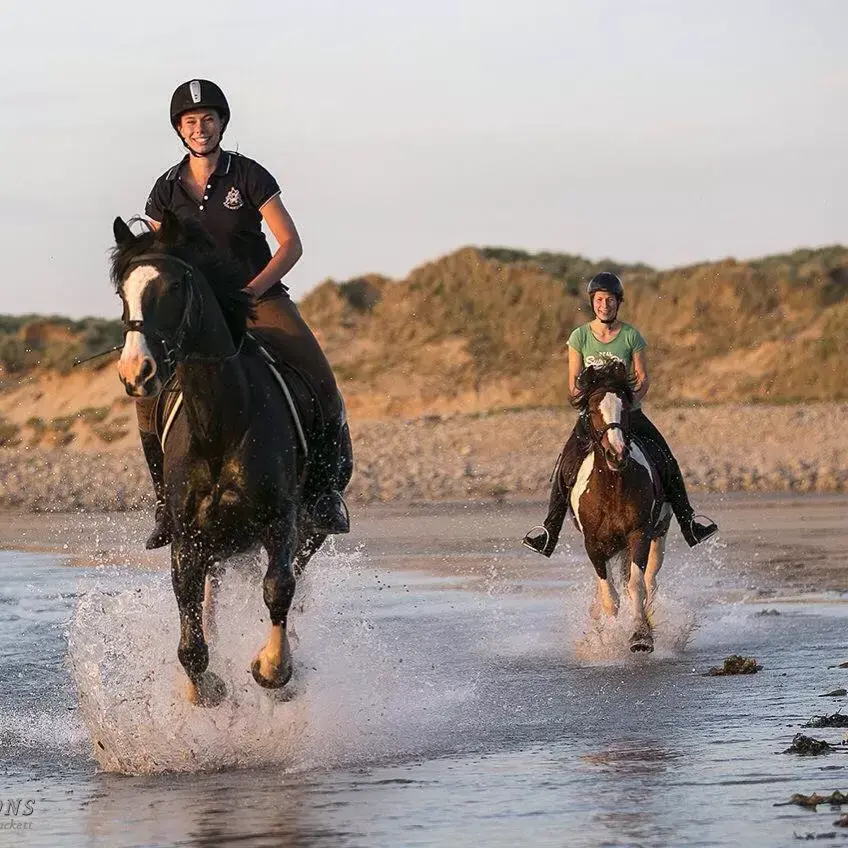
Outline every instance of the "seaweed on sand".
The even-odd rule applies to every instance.
[[[809,728],[848,728],[848,715],[845,715],[838,711],[831,715],[815,716],[801,726]]]
[[[801,756],[817,756],[831,753],[836,749],[831,744],[823,740],[818,740],[800,733],[797,733],[793,738],[791,746],[782,753],[788,753],[797,754]]]
[[[754,658],[744,657],[737,655],[732,655],[725,658],[722,667],[714,667],[704,674],[704,676],[722,676],[746,674],[754,674],[763,668],[758,664]]]
[[[820,804],[828,804],[832,806],[840,806],[844,804],[848,804],[848,794],[844,794],[837,790],[828,795],[820,795],[816,793],[809,795],[798,793],[793,794],[788,802],[783,802],[775,803],[774,806],[781,806],[796,805],[814,809]]]

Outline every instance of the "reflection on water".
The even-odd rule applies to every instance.
[[[663,602],[658,614],[658,651],[651,657],[632,657],[614,624],[596,634],[586,615],[591,589],[582,557],[571,553],[530,576],[501,551],[475,573],[391,571],[391,547],[382,559],[333,553],[316,559],[297,618],[301,691],[292,703],[280,703],[251,683],[248,660],[263,637],[261,597],[248,570],[228,575],[215,662],[230,686],[229,702],[216,710],[196,711],[181,700],[175,613],[166,574],[63,568],[50,558],[1,553],[0,737],[8,793],[39,799],[26,845],[354,846],[479,844],[512,846],[520,839],[538,845],[778,845],[791,843],[793,834],[830,830],[831,814],[771,806],[797,792],[844,790],[842,765],[780,755],[800,723],[822,709],[816,694],[843,684],[844,671],[826,668],[841,659],[846,612],[841,603],[784,605],[770,598],[780,615],[757,616],[760,606],[726,602],[736,589],[723,569],[714,570],[686,552],[672,550],[663,575]],[[700,673],[735,651],[756,656],[764,671],[745,678],[704,678]],[[92,739],[104,740],[103,766],[149,772],[132,778],[95,770]],[[579,645],[594,638],[604,651],[580,654]],[[836,743],[839,729],[819,733]],[[162,772],[177,768],[224,771]]]
[[[655,740],[635,740],[621,740],[602,750],[582,755],[581,759],[597,769],[596,795],[604,799],[594,817],[595,824],[602,830],[628,838],[640,844],[671,844],[677,828],[665,821],[665,798],[653,791],[653,787],[661,785],[666,772],[681,755]]]

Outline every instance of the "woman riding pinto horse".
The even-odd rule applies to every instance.
[[[623,286],[618,276],[610,272],[602,272],[595,276],[588,285],[588,294],[594,320],[575,329],[568,340],[569,370],[569,391],[572,398],[579,397],[578,380],[585,367],[605,365],[617,361],[623,363],[635,384],[630,419],[631,433],[644,444],[648,451],[659,451],[662,461],[658,463],[666,498],[670,503],[687,543],[693,546],[713,535],[718,529],[714,522],[702,523],[695,519],[680,469],[666,441],[639,407],[648,390],[649,382],[645,353],[646,342],[637,329],[618,320],[619,307],[624,298]],[[524,537],[523,544],[538,553],[550,557],[556,546],[569,505],[569,497],[582,463],[592,448],[592,442],[585,419],[580,415],[563,449],[554,473],[548,513],[543,525],[532,528]]]
[[[200,222],[222,252],[241,262],[246,269],[245,290],[253,298],[254,314],[251,324],[275,355],[305,380],[320,408],[323,423],[313,449],[311,490],[317,494],[309,508],[317,532],[328,534],[348,533],[349,520],[339,487],[342,446],[348,444],[344,407],[330,366],[311,330],[304,322],[281,279],[299,260],[303,250],[294,223],[281,201],[278,182],[259,163],[239,154],[222,150],[220,144],[231,115],[226,97],[214,82],[198,79],[181,84],[171,97],[170,120],[188,153],[156,181],[147,201],[145,213],[153,229],[160,227],[165,211]],[[146,544],[149,549],[169,544],[171,536],[164,500],[163,453],[154,422],[156,398],[145,398],[136,402],[140,435],[156,493],[156,525]],[[280,246],[273,256],[261,227],[264,220]]]

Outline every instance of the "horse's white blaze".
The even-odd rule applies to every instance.
[[[124,345],[118,366],[119,372],[126,382],[133,384],[137,382],[142,363],[146,360],[152,361],[155,374],[155,360],[144,335],[137,331],[129,331],[126,335]],[[160,274],[154,266],[142,265],[132,270],[123,285],[123,293],[129,321],[143,320],[142,307],[142,296],[148,284]]]
[[[621,423],[623,406],[621,398],[612,392],[607,392],[599,405],[599,410],[606,424]],[[622,432],[617,428],[607,430],[607,437],[610,445],[619,457],[623,456],[625,449],[625,444]]]
[[[590,452],[581,465],[574,485],[571,491],[570,500],[572,511],[576,519],[579,528],[582,534],[583,530],[580,518],[579,507],[580,500],[582,496],[588,489],[589,482],[594,466],[594,452]]]

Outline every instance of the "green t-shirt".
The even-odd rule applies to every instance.
[[[568,346],[581,354],[584,367],[592,366],[602,366],[614,361],[620,361],[625,365],[630,376],[634,377],[633,354],[647,347],[646,341],[635,327],[622,322],[620,330],[613,340],[608,343],[602,343],[593,334],[588,323],[581,325],[573,331],[568,340]],[[632,408],[637,409],[641,406],[637,401]]]

